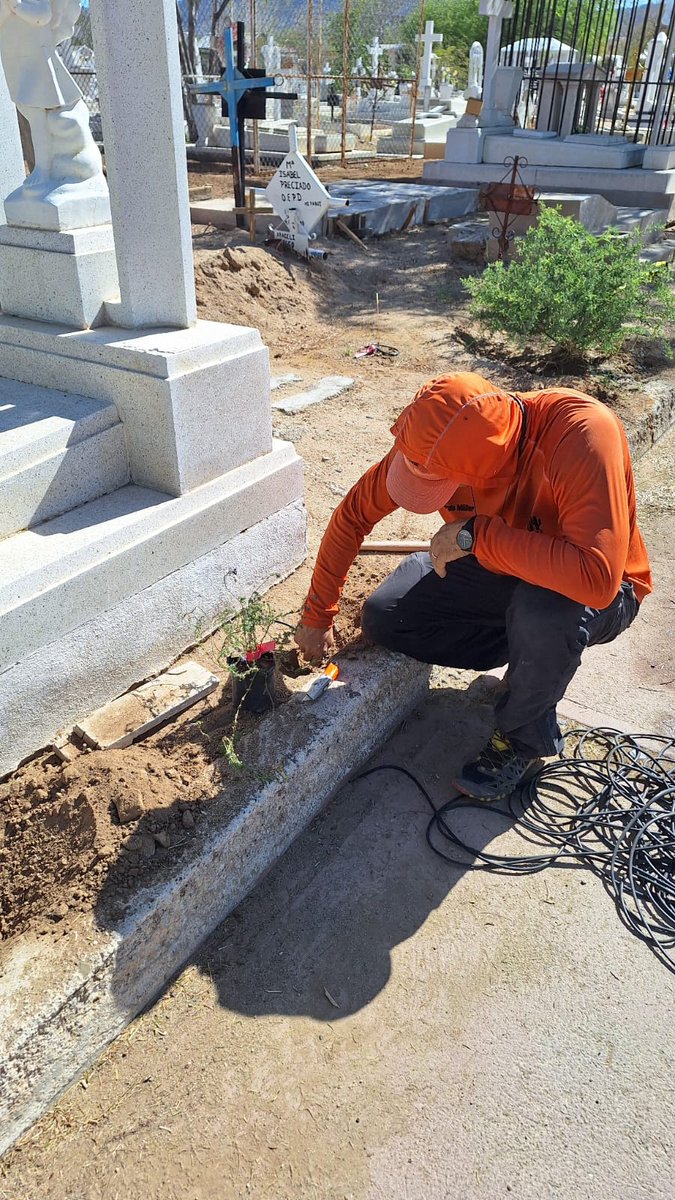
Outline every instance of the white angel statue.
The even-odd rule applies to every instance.
[[[0,58],[11,98],[30,125],[35,157],[35,168],[22,185],[6,202],[8,220],[14,203],[32,199],[44,199],[60,189],[80,189],[89,194],[88,181],[98,180],[105,187],[100,154],[90,132],[88,110],[80,90],[58,54],[57,46],[72,34],[81,10],[80,0],[0,0]]]

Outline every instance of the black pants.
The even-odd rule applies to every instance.
[[[425,662],[484,671],[508,663],[507,688],[495,706],[497,727],[510,738],[517,750],[530,757],[549,756],[562,750],[562,740],[555,709],[580,664],[582,651],[590,645],[609,642],[630,625],[639,608],[632,586],[624,583],[612,604],[601,612],[552,591],[534,586],[513,577],[495,574],[482,567],[472,555],[448,565],[446,577],[441,580],[433,570],[429,553],[418,553],[407,558],[365,603],[362,615],[362,631],[372,641]]]

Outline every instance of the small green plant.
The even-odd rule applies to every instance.
[[[219,617],[217,630],[220,639],[216,657],[219,664],[227,666],[230,673],[237,679],[248,681],[248,687],[252,686],[256,671],[256,661],[262,647],[274,640],[275,648],[283,648],[289,641],[294,626],[285,620],[293,613],[278,614],[257,592],[247,600],[241,597],[236,606],[227,610]],[[230,731],[222,739],[222,748],[228,764],[240,770],[245,766],[238,751],[239,717],[248,691],[245,687],[241,698],[236,706]]]
[[[463,280],[472,296],[471,314],[492,332],[503,331],[522,343],[527,337],[540,336],[548,340],[559,357],[578,361],[594,350],[606,356],[619,350],[628,336],[661,334],[664,322],[675,320],[675,303],[668,269],[639,261],[643,240],[639,233],[621,237],[611,230],[599,235],[590,234],[578,221],[564,216],[555,208],[543,207],[538,220],[520,241],[518,255],[506,268],[502,262],[488,266],[482,275]]]

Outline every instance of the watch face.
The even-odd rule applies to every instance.
[[[458,533],[456,538],[459,548],[464,551],[469,551],[472,549],[474,540],[472,535],[467,529],[461,529]]]

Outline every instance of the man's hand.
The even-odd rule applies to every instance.
[[[432,538],[430,546],[430,553],[434,570],[439,577],[445,578],[447,564],[463,557],[468,553],[460,548],[457,543],[457,534],[466,522],[463,520],[445,524]]]
[[[335,647],[335,642],[332,627],[326,630],[317,629],[306,625],[301,621],[298,625],[295,632],[295,641],[306,660],[315,663],[320,663],[331,656]]]

